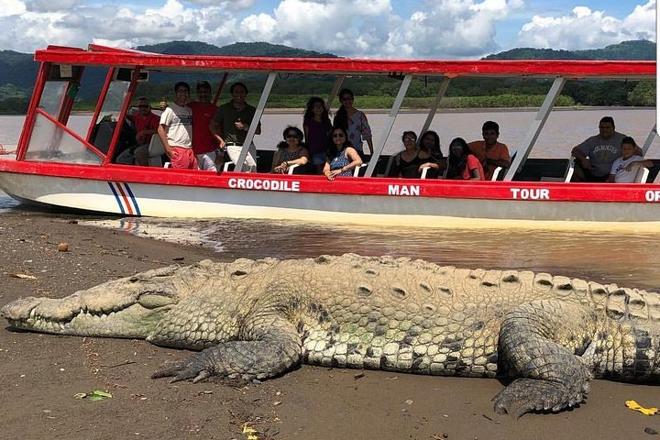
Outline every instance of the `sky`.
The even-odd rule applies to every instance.
[[[175,40],[197,40],[221,46],[240,41],[261,41],[350,57],[409,58],[437,58],[452,59],[473,58],[517,47],[568,49],[593,49],[627,40],[642,39],[655,40],[656,0],[310,0],[149,0],[145,1],[107,0],[0,0],[0,48],[30,53],[49,44],[85,47],[90,42],[122,47],[131,47]]]

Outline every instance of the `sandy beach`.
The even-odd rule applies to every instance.
[[[184,358],[188,352],[157,347],[144,341],[53,336],[12,330],[3,322],[0,331],[0,411],[3,415],[2,438],[48,439],[248,439],[242,430],[245,423],[256,430],[258,439],[504,439],[652,439],[654,431],[660,431],[660,417],[650,417],[625,409],[624,402],[631,398],[646,406],[660,406],[659,387],[594,381],[588,400],[578,408],[557,414],[528,414],[517,420],[494,414],[490,400],[504,385],[496,380],[415,376],[388,372],[329,369],[304,366],[280,378],[259,384],[234,384],[215,379],[206,382],[169,384],[166,380],[152,380],[149,375],[164,361]],[[217,258],[210,249],[161,242],[120,232],[84,226],[68,215],[44,216],[30,211],[18,210],[0,216],[0,305],[24,296],[62,297],[108,280],[165,265],[193,263],[205,258]],[[98,389],[110,392],[113,397],[104,401],[76,400],[73,395]],[[58,252],[60,242],[68,242],[69,252]],[[15,278],[13,274],[33,275],[36,279]]]

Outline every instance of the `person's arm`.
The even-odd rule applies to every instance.
[[[501,152],[500,157],[493,159],[486,158],[485,162],[494,166],[495,167],[501,167],[506,168],[510,167],[511,163],[511,160],[508,151],[503,149]]]
[[[480,173],[478,168],[474,168],[470,170],[471,177],[470,180],[482,180]]]
[[[346,153],[351,162],[345,166],[340,169],[340,172],[348,171],[349,170],[353,170],[358,167],[363,163],[361,158],[357,151],[351,147],[346,148]]]
[[[641,160],[637,160],[630,163],[625,167],[627,171],[631,170],[633,166],[637,166],[651,168],[654,166],[654,162],[652,160],[642,159]]]
[[[361,133],[362,137],[366,140],[369,150],[369,155],[372,155],[374,150],[373,146],[372,135],[371,129],[367,118],[363,111],[361,113],[361,117],[362,121],[361,126]]]
[[[209,124],[209,129],[212,134],[219,144],[219,149],[224,150],[226,145],[223,137],[224,135],[222,132],[223,119],[223,115],[220,109],[218,109]]]
[[[323,173],[329,181],[330,181],[334,180],[334,176],[331,172],[330,165],[328,161],[326,159],[326,161],[323,168]]]
[[[271,172],[278,172],[277,168],[278,168],[280,164],[281,151],[282,150],[278,148],[278,150],[274,153],[271,168]]]
[[[164,124],[160,124],[157,131],[162,144],[166,155],[171,159],[173,155],[174,150],[169,144],[167,136],[168,126]]]
[[[581,167],[585,169],[590,170],[591,166],[590,160],[587,158],[587,154],[584,152],[583,147],[584,143],[576,146],[572,149],[572,154],[579,162]]]
[[[478,163],[479,165],[479,160],[474,156],[473,155],[469,155],[467,159],[467,161],[466,165],[468,168],[470,175],[470,180],[482,180],[482,179],[481,172],[480,174]]]

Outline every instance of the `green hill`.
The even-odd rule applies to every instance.
[[[587,60],[656,60],[656,43],[645,40],[633,40],[607,46],[601,49],[579,50],[572,51],[566,50],[523,48],[518,48],[490,55],[483,59],[504,60],[539,59],[574,60],[578,59]]]
[[[336,57],[336,55],[294,48],[282,45],[278,45],[262,42],[238,42],[226,46],[218,47],[207,43],[195,41],[174,41],[170,42],[151,45],[140,46],[135,49],[144,51],[165,54],[217,55],[230,56],[254,56],[277,57],[307,58],[312,57]]]

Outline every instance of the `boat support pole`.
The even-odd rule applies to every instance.
[[[657,135],[658,137],[657,128],[657,124],[654,124],[653,128],[650,130],[649,134],[646,139],[642,148],[643,153],[645,156],[654,140]]]
[[[253,118],[250,124],[248,131],[235,167],[235,171],[242,171],[244,163],[260,122],[262,116],[268,99],[275,79],[278,74],[275,72],[269,72],[266,82]]]
[[[341,75],[336,78],[328,98],[326,101],[326,106],[328,110],[330,109],[332,104],[338,93],[346,77],[346,75]]]
[[[393,127],[395,120],[412,79],[412,75],[405,75],[399,90],[389,114],[383,129],[382,136],[378,139],[378,143],[374,146],[374,150],[373,152],[365,173],[365,177],[371,177],[375,169],[378,159],[382,152]]]
[[[419,134],[418,141],[418,146],[421,141],[423,135],[429,128],[433,120],[438,108],[440,103],[444,97],[449,86],[450,78],[448,77],[443,77],[442,81],[440,84],[439,89],[434,102],[430,109],[426,119]]]
[[[551,87],[535,117],[520,148],[517,153],[503,180],[506,181],[512,181],[515,175],[525,162],[535,143],[553,107],[556,100],[560,94],[565,84],[566,79],[562,77],[556,77]]]

